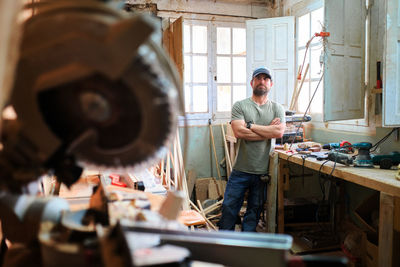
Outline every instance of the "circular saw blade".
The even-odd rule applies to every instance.
[[[47,148],[42,151],[43,158],[49,158],[55,154],[64,154],[92,167],[112,169],[130,168],[138,165],[142,166],[161,156],[176,130],[178,98],[177,90],[168,71],[155,72],[163,63],[158,62],[156,56],[150,63],[143,58],[138,51],[144,47],[155,26],[147,17],[140,16],[130,17],[120,16],[118,12],[106,12],[102,4],[96,13],[96,5],[88,9],[68,6],[68,12],[63,12],[63,6],[57,5],[52,9],[47,6],[41,17],[41,11],[26,25],[20,60],[17,71],[17,80],[13,94],[12,101],[20,120],[26,128],[24,132],[30,141],[40,148]],[[158,68],[152,68],[152,63]]]

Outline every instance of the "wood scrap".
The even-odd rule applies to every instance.
[[[307,64],[304,75],[303,76],[299,87],[294,98],[295,99],[292,99],[291,105],[289,109],[292,110],[293,110],[296,104],[301,91],[303,85],[309,69],[309,64]]]
[[[182,204],[185,196],[184,195],[181,191],[168,191],[166,199],[165,199],[160,208],[159,213],[161,215],[165,218],[169,220],[176,220],[182,208]]]
[[[224,127],[221,123],[221,127],[223,138],[224,146],[225,150],[225,154],[227,165],[227,175],[229,178],[231,171],[232,173],[232,163],[229,155],[229,151],[227,145],[227,143],[225,135]]]
[[[217,227],[207,218],[202,214],[200,209],[190,200],[189,201],[190,205],[198,212],[199,212],[206,221],[213,229],[217,231]]]
[[[217,155],[216,152],[215,144],[212,126],[213,125],[209,124],[210,133],[211,137],[213,150],[214,154],[215,162],[217,170],[218,178],[221,179],[221,176],[219,168]]]
[[[203,208],[200,201],[198,200],[197,199],[197,203],[200,210],[201,214],[205,219],[206,217],[206,216],[204,212]],[[210,230],[210,226],[207,222],[206,225],[206,226],[208,230]]]
[[[299,66],[296,78],[296,82],[295,87],[293,91],[291,101],[289,106],[289,110],[291,110],[292,106],[293,108],[295,104],[294,102],[295,96],[296,96],[299,84],[299,83],[301,80],[301,71],[302,69],[300,65]]]
[[[189,170],[188,173],[187,179],[187,183],[189,198],[191,198],[194,188],[196,180],[196,172],[193,170]]]
[[[207,214],[212,212],[219,208],[222,205],[223,201],[224,200],[221,200],[216,203],[210,206],[205,209],[204,208],[204,212],[207,216]]]
[[[196,199],[202,201],[202,202],[208,198],[208,188],[210,181],[214,178],[200,178],[196,179],[195,185]]]
[[[217,180],[214,178],[208,185],[208,198],[211,199],[216,199],[223,195],[221,194]]]

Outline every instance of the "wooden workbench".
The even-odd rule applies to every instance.
[[[319,161],[314,158],[308,157],[304,161],[300,154],[294,154],[283,151],[276,151],[275,158],[279,157],[279,163],[275,167],[278,173],[277,198],[277,222],[278,232],[284,233],[284,188],[289,178],[288,165],[288,160],[292,164],[296,164],[317,171],[321,170],[322,173],[329,174],[332,172],[332,176],[337,178],[363,186],[380,192],[379,236],[379,267],[395,266],[392,264],[398,264],[400,256],[397,252],[393,252],[394,247],[400,242],[399,238],[400,228],[400,181],[395,178],[397,170],[385,170],[377,168],[364,168],[347,166],[337,163],[333,171],[334,162],[329,162],[322,164],[326,161]]]

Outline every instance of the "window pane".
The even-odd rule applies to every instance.
[[[192,28],[193,34],[193,53],[207,53],[207,27],[205,26],[193,26],[193,30]]]
[[[198,82],[207,83],[207,68],[208,70],[207,63],[207,57],[205,56],[193,56],[193,82]]]
[[[314,34],[322,31],[322,27],[324,18],[324,15],[323,8],[320,8],[312,12],[311,13],[311,33]],[[312,42],[313,43],[319,42],[320,40],[320,38],[314,38]]]
[[[307,42],[310,38],[310,18],[309,13],[298,18],[298,31],[299,33],[298,46],[305,46]]]
[[[230,54],[231,52],[231,43],[230,28],[227,28],[217,27],[217,54]]]
[[[233,82],[236,83],[246,83],[246,58],[244,57],[234,57],[233,60]]]
[[[234,103],[238,101],[242,100],[246,98],[246,86],[233,86],[233,102],[231,103]]]
[[[184,59],[184,82],[188,83],[191,82],[191,66],[190,61],[191,63],[191,57],[189,56],[185,56]]]
[[[246,30],[243,28],[233,28],[233,54],[246,55]]]
[[[193,86],[193,112],[206,112],[208,111],[207,102],[207,86]]]
[[[231,111],[231,86],[218,86],[217,89],[217,111]]]
[[[217,57],[217,82],[220,83],[230,83],[231,81],[231,58],[229,57]]]
[[[190,25],[184,25],[184,52],[187,53],[191,52],[190,39],[191,41],[190,29]]]
[[[315,48],[311,48],[311,61],[310,68],[309,72],[311,73],[311,78],[319,78],[321,74],[321,67],[320,62],[321,48],[319,47]]]
[[[303,86],[300,93],[298,100],[298,111],[302,112],[306,112],[305,111],[308,105],[310,97],[309,93],[309,89],[310,83],[308,82],[304,82]]]
[[[311,105],[311,109],[312,113],[322,113],[323,111],[323,80],[322,80],[318,87],[317,91],[315,95]],[[312,96],[318,83],[318,81],[315,81],[311,83],[311,96]]]
[[[185,112],[191,112],[190,108],[191,96],[190,86],[186,85],[184,89],[185,106]]]

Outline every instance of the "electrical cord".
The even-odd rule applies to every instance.
[[[395,131],[400,129],[400,127],[396,127],[398,128],[394,128],[386,135],[375,144],[371,147],[370,152],[375,152],[376,150],[379,146],[380,145],[388,139],[391,134]]]
[[[291,170],[290,166],[290,162],[289,159],[294,155],[298,154],[299,153],[294,153],[290,155],[289,155],[286,160],[287,161],[287,165],[289,172],[289,177],[295,173]]]
[[[306,117],[308,111],[315,96],[321,82],[323,78],[324,74],[324,72],[322,72],[321,76],[315,89],[312,96],[304,113],[303,118],[300,123],[296,131],[295,136],[296,137],[298,134],[300,127],[301,129],[302,124]],[[295,138],[294,138],[293,138],[291,143],[289,147],[289,149],[291,148],[294,142]]]

